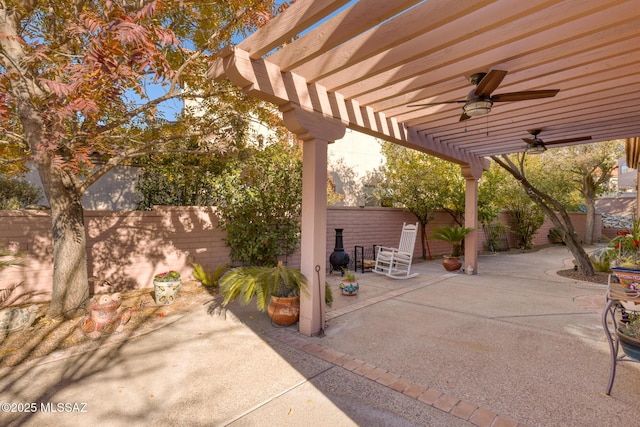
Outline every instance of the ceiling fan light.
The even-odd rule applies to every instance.
[[[477,100],[472,100],[467,102],[463,107],[463,111],[466,115],[471,117],[483,115],[488,114],[491,110],[492,105],[492,101],[483,99],[479,99]]]
[[[545,148],[544,144],[534,143],[536,144],[529,145],[526,150],[526,153],[531,154],[540,154],[544,153],[545,150],[546,152],[546,146]]]

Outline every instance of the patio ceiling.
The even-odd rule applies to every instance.
[[[542,129],[539,138],[549,141],[590,136],[591,140],[572,143],[596,142],[640,136],[640,3],[636,0],[625,1],[529,0],[468,1],[452,0],[401,1],[377,0],[298,0],[292,7],[234,47],[227,47],[208,72],[215,79],[227,78],[249,93],[283,107],[292,103],[339,120],[352,129],[407,146],[459,163],[482,164],[484,156],[525,151],[527,144],[522,140],[531,136],[527,130]],[[560,89],[556,97],[510,102],[495,102],[490,113],[461,121],[462,103],[408,108],[412,104],[463,100],[474,87],[467,78],[473,73],[503,70],[509,72],[491,95],[531,90]]]

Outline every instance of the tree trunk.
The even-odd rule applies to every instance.
[[[575,232],[572,233],[568,233],[563,236],[563,240],[567,247],[571,252],[575,258],[576,264],[583,273],[587,276],[594,276],[594,268],[589,257],[580,244],[578,240]]]
[[[588,256],[581,245],[566,209],[557,201],[536,188],[527,180],[522,172],[523,168],[519,169],[511,162],[507,156],[503,155],[500,157],[492,155],[492,159],[516,178],[526,190],[531,200],[539,206],[553,223],[561,232],[565,243],[575,258],[577,265],[587,277],[593,276],[595,272],[593,265]]]
[[[426,227],[427,223],[419,219],[420,231],[422,250],[422,259],[427,260],[427,256],[426,241],[425,237],[426,235]]]
[[[586,212],[586,219],[584,241],[585,244],[593,244],[594,238],[597,236],[594,236],[595,218],[595,188],[589,185],[585,185],[584,188],[583,194],[585,198]]]
[[[586,276],[593,276],[595,273],[594,267],[580,242],[566,210],[560,205],[555,206],[558,211],[553,211],[548,205],[542,202],[540,198],[534,197],[533,199],[545,212],[557,228],[561,230],[563,241],[574,257],[577,265]]]
[[[51,208],[53,240],[54,244],[53,253],[53,285],[51,302],[47,316],[52,318],[60,316],[70,318],[82,313],[89,295],[86,240],[81,194],[75,185],[75,181],[72,176],[61,170],[53,167],[49,161],[39,161],[38,170],[48,200]]]

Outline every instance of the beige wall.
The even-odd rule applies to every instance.
[[[229,261],[229,250],[224,244],[224,234],[218,229],[214,208],[206,207],[162,207],[150,212],[138,211],[119,212],[101,211],[85,211],[87,235],[89,275],[100,281],[106,279],[118,290],[150,288],[154,274],[171,269],[177,270],[188,277],[194,262],[210,269]],[[16,247],[26,255],[24,267],[8,268],[0,273],[0,291],[12,284],[23,282],[21,292],[30,295],[33,301],[47,300],[52,286],[52,256],[51,219],[48,211],[0,211],[0,243]],[[351,257],[355,244],[369,247],[375,245],[397,246],[403,222],[416,223],[414,215],[400,209],[369,207],[330,207],[327,214],[327,260],[335,245],[335,228],[343,228],[343,246]],[[432,257],[449,252],[449,244],[431,239],[428,243]],[[435,219],[428,225],[427,236],[433,227],[453,223],[446,213],[437,213]],[[547,221],[538,234],[534,242],[536,246],[549,243],[546,235],[553,224]],[[585,214],[575,213],[570,215],[577,231],[581,233],[584,228]],[[290,266],[299,266],[300,254],[294,254],[289,261]],[[418,237],[414,254],[419,258],[422,250]],[[510,237],[510,247],[515,247],[515,238]],[[480,229],[480,246],[484,241],[484,235]],[[505,215],[501,220],[509,223]]]
[[[106,279],[118,290],[150,287],[154,274],[174,268],[187,276],[191,271],[190,265],[195,262],[211,267],[228,261],[229,249],[224,245],[223,236],[218,228],[213,208],[177,208],[161,208],[150,212],[136,211],[85,211],[85,221],[87,233],[88,261],[88,274],[99,282]],[[46,300],[52,285],[52,258],[51,219],[48,211],[0,211],[0,242],[16,247],[27,255],[24,267],[3,269],[0,279],[0,289],[19,282],[24,282],[21,291],[27,293],[37,293],[35,300]]]

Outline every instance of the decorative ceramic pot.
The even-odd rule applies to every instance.
[[[629,293],[637,293],[637,291],[640,291],[640,270],[628,269],[626,268],[614,267],[610,270],[612,270],[613,274],[618,278],[623,287],[629,290]]]
[[[624,334],[617,328],[616,332],[620,345],[624,353],[629,357],[640,361],[640,339],[634,338]]]
[[[447,271],[457,271],[461,269],[462,263],[459,257],[445,256],[444,255],[442,264]]]
[[[154,281],[155,301],[157,305],[169,305],[173,303],[178,295],[181,285],[181,280],[175,281]]]
[[[271,296],[271,298],[267,308],[268,314],[274,323],[280,326],[290,326],[298,322],[300,309],[300,296],[292,297],[281,297]]]
[[[356,280],[355,282],[341,281],[340,286],[341,291],[342,295],[352,296],[357,294],[357,293],[359,289],[359,284]]]

